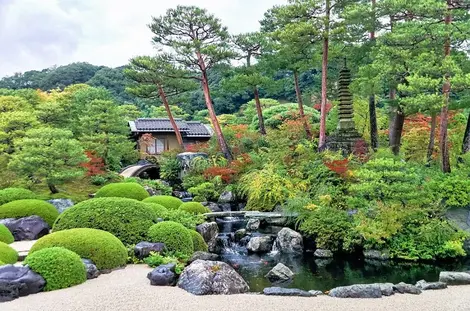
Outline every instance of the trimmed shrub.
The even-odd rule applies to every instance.
[[[14,242],[14,238],[12,234],[8,228],[3,224],[0,224],[0,242],[3,242],[7,244],[10,244]]]
[[[53,231],[57,231],[76,228],[92,228],[107,231],[111,233],[121,240],[124,244],[129,245],[135,244],[146,240],[148,229],[157,222],[157,216],[151,207],[144,203],[132,199],[122,198],[99,198],[81,202],[63,212],[57,220],[53,227]]]
[[[18,255],[17,251],[4,242],[0,242],[0,261],[4,262],[6,264],[12,264],[16,263],[18,259]]]
[[[168,211],[164,218],[165,221],[171,221],[176,222],[181,224],[185,227],[189,229],[195,229],[197,225],[203,223],[205,219],[203,218],[205,217],[200,214],[191,214],[185,211],[177,209],[178,210],[168,210]]]
[[[5,188],[7,189],[0,190],[0,205],[2,205],[13,201],[25,199],[35,199],[38,197],[31,191],[26,189],[20,188]]]
[[[95,198],[110,197],[119,197],[133,199],[141,201],[149,197],[148,193],[143,186],[136,183],[129,182],[127,183],[117,183],[109,184],[103,187],[95,194]]]
[[[46,283],[44,291],[50,291],[69,287],[80,284],[86,281],[87,277],[86,269],[79,255],[74,252],[62,247],[53,247],[51,248],[46,248],[33,253],[25,258],[25,262],[32,270],[40,275],[45,279]]]
[[[201,203],[197,202],[185,202],[180,205],[179,209],[187,212],[193,214],[202,214],[211,212],[208,208],[202,205]]]
[[[0,260],[0,266],[5,265],[5,263],[4,262]]]
[[[43,237],[36,242],[31,249],[29,254],[46,248],[55,247],[63,247],[76,253],[82,258],[90,259],[94,262],[98,269],[112,269],[126,265],[127,259],[127,249],[120,240],[110,233],[101,230],[86,228],[73,229],[55,232]]]
[[[205,241],[201,234],[194,230],[189,230],[190,233],[192,237],[194,250],[196,253],[196,251],[200,251],[207,252],[208,250],[208,246]]]
[[[51,204],[47,202],[41,200],[29,199],[23,200],[16,200],[0,206],[0,218],[19,218],[31,216],[36,215],[40,217],[52,227],[59,214],[56,208]]]
[[[167,196],[161,195],[159,196],[153,196],[148,198],[143,201],[146,203],[156,203],[161,205],[171,210],[172,209],[178,209],[179,207],[183,202],[178,198],[171,196]]]
[[[177,252],[189,256],[191,256],[194,251],[193,240],[191,234],[187,228],[180,224],[175,222],[169,221],[166,221],[155,224],[149,230],[148,237],[149,235],[149,241],[154,242],[159,242],[164,243],[168,252]]]
[[[146,203],[156,214],[158,218],[165,218],[168,213],[168,209],[166,208],[162,205],[155,203]]]

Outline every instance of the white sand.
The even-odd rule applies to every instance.
[[[188,311],[210,311],[214,310],[223,311],[238,310],[267,311],[296,311],[300,310],[319,311],[414,311],[420,310],[433,311],[470,310],[470,286],[451,287],[445,290],[427,291],[418,296],[397,294],[393,296],[379,299],[343,299],[327,297],[314,297],[310,298],[292,297],[278,297],[249,294],[225,296],[194,296],[178,288],[150,286],[149,281],[145,275],[151,270],[143,265],[130,265],[125,269],[119,270],[71,288],[50,292],[41,293],[20,298],[11,302],[0,304],[0,311],[118,311],[122,310],[129,311],[171,311],[175,310]]]

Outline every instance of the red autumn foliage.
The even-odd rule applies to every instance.
[[[85,154],[89,160],[88,162],[81,164],[81,167],[85,168],[87,171],[87,176],[92,176],[101,175],[105,173],[105,165],[103,160],[101,157],[97,157],[95,153],[92,151],[85,151]]]
[[[252,163],[252,159],[251,159],[249,154],[246,153],[242,153],[244,154],[239,155],[237,159],[232,161],[230,165],[235,171],[239,173],[239,172],[243,171],[246,167],[248,165]]]
[[[207,152],[207,151],[209,148],[209,144],[206,142],[202,143],[195,143],[186,145],[186,152]]]
[[[349,161],[346,157],[346,159],[340,160],[335,160],[324,162],[325,166],[332,171],[340,175],[340,176],[344,176],[345,174],[348,170]]]
[[[218,167],[214,166],[214,167],[207,168],[203,173],[204,177],[208,180],[209,180],[217,176],[220,176],[223,181],[227,183],[229,183],[237,173],[234,169],[225,167]]]
[[[369,158],[369,153],[368,146],[365,140],[363,139],[361,139],[356,141],[354,146],[353,149],[353,154],[362,162],[367,162]]]
[[[326,113],[329,113],[333,106],[330,101],[326,105]],[[314,105],[313,108],[320,112],[321,110],[321,103],[318,103]]]

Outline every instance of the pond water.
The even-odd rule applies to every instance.
[[[221,259],[232,266],[248,283],[252,292],[261,292],[265,287],[276,286],[291,288],[297,288],[305,290],[317,290],[326,291],[338,286],[382,282],[398,283],[403,282],[413,284],[422,279],[429,281],[438,281],[440,271],[470,271],[470,260],[428,264],[407,262],[386,262],[365,260],[362,256],[353,256],[330,259],[319,259],[314,257],[312,253],[307,253],[299,257],[288,256],[272,253],[259,255],[248,253],[246,247],[232,241],[231,234],[237,230],[245,227],[246,222],[242,219],[231,218],[222,220],[218,218],[220,233],[224,246],[221,255]],[[295,276],[292,282],[281,284],[273,284],[264,277],[280,261],[293,271]],[[275,233],[279,228],[271,227],[268,231],[260,232],[264,234]]]

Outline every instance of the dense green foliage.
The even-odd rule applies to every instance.
[[[149,240],[152,242],[160,242],[165,244],[167,253],[178,252],[186,255],[191,256],[194,251],[193,240],[192,236],[189,230],[182,225],[176,222],[170,221],[165,221],[154,225],[149,229],[148,234]]]
[[[35,272],[42,276],[47,281],[43,291],[51,291],[69,287],[83,283],[87,280],[87,274],[85,266],[82,262],[80,257],[74,252],[62,247],[52,247],[37,251],[27,256],[24,262]]]
[[[6,264],[14,264],[17,262],[18,258],[18,252],[7,244],[3,242],[0,241],[0,261],[1,261]]]
[[[176,264],[175,271],[176,274],[178,275],[182,273],[184,268],[186,265],[187,256],[182,256],[171,255],[164,256],[158,253],[151,253],[148,257],[144,259],[144,262],[148,265],[153,268],[157,267],[161,265],[165,265],[171,263],[172,263]],[[180,257],[184,257],[183,259]]]
[[[10,202],[13,201],[25,199],[35,199],[38,197],[31,191],[26,189],[20,188],[5,188],[7,189],[0,190],[0,205],[2,205]]]
[[[203,223],[204,221],[204,217],[200,214],[192,214],[182,210],[176,209],[178,210],[168,210],[164,217],[164,220],[176,222],[181,224],[187,228],[190,229],[195,229],[197,225]]]
[[[14,238],[12,234],[8,228],[3,224],[0,224],[0,242],[7,243],[5,244],[10,244],[14,242]]]
[[[165,218],[167,215],[169,211],[169,210],[162,205],[155,203],[145,203],[154,211],[158,218]]]
[[[98,198],[82,202],[68,209],[61,214],[54,225],[53,230],[57,231],[76,228],[91,228],[98,229],[110,232],[118,238],[125,244],[135,244],[146,240],[148,229],[157,221],[157,217],[154,211],[146,204],[132,199],[122,198]]]
[[[47,202],[39,200],[31,199],[21,200],[13,201],[4,205],[0,206],[0,218],[20,218],[29,216],[36,215],[40,217],[45,221],[52,227],[59,214],[56,208],[51,204]]]
[[[204,239],[197,231],[193,230],[189,230],[189,231],[191,234],[193,242],[194,251],[200,251],[207,252],[208,250],[208,246],[204,240]]]
[[[206,207],[201,204],[202,203],[196,202],[185,202],[180,205],[179,209],[187,212],[193,214],[201,214],[208,213],[211,211]]]
[[[39,239],[32,247],[29,254],[32,254],[37,251],[53,247],[63,247],[76,253],[82,258],[90,259],[94,262],[98,269],[112,269],[126,265],[127,259],[127,251],[122,242],[110,233],[101,230],[85,228],[72,229],[54,232]]]
[[[95,194],[95,198],[110,197],[120,197],[138,200],[141,201],[149,197],[148,192],[140,185],[136,183],[131,183],[127,182],[125,183],[117,183],[109,184],[103,187]]]
[[[159,204],[165,207],[170,210],[174,210],[179,208],[179,207],[183,202],[178,198],[172,196],[164,195],[161,195],[157,196],[153,196],[146,199],[142,202],[149,203],[154,203]]]

